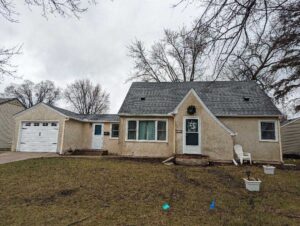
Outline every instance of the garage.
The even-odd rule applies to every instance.
[[[19,147],[19,151],[24,152],[57,152],[58,135],[59,129],[59,123],[57,122],[35,122],[29,121],[31,122],[22,122],[20,130]]]

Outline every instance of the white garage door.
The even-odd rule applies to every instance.
[[[19,150],[23,152],[56,152],[57,150],[58,134],[58,126],[59,126],[57,122],[24,122],[23,124],[22,122],[22,127],[20,133],[20,137]]]

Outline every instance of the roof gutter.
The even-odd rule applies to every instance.
[[[69,117],[69,119],[71,119],[82,122],[93,123],[119,123],[119,121],[111,120],[90,120],[80,119],[73,117]]]
[[[214,115],[217,117],[232,118],[255,118],[260,117],[264,118],[265,117],[269,118],[271,117],[275,118],[275,117],[277,118],[283,116],[281,115]]]
[[[170,114],[132,114],[122,113],[120,114],[119,115],[119,116],[123,116],[138,117],[152,116],[156,116],[160,117],[158,116],[169,117],[173,115],[169,113]]]

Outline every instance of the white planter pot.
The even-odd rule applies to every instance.
[[[261,181],[259,179],[254,181],[253,180],[249,180],[245,178],[243,178],[245,182],[246,188],[249,191],[260,191],[260,187]]]
[[[267,174],[272,174],[272,176],[275,172],[275,167],[273,166],[269,166],[263,165],[264,173]]]

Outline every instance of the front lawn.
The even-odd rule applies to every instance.
[[[264,175],[261,167],[251,166],[252,175],[262,180],[262,191],[258,193],[247,192],[241,179],[245,176],[246,167],[224,166],[218,166],[202,168],[197,167],[167,166],[157,163],[150,163],[111,159],[48,158],[23,161],[0,165],[0,225],[7,225],[300,225],[300,171],[276,170],[276,176]],[[171,207],[166,213],[161,207],[167,201]],[[209,210],[210,203],[214,198],[216,202],[216,209]]]

